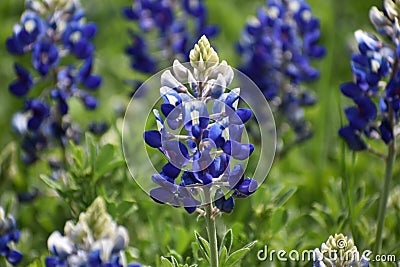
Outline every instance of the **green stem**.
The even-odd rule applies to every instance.
[[[393,169],[394,165],[394,161],[396,157],[396,141],[394,138],[389,145],[388,150],[388,155],[386,160],[386,164],[384,182],[381,195],[379,204],[378,217],[378,223],[376,235],[375,248],[374,250],[376,254],[380,254],[382,247],[382,236],[384,224],[386,213],[386,208],[389,195],[390,185],[392,178]]]
[[[351,169],[349,173],[347,186],[348,200],[350,220],[350,226],[352,234],[354,240],[357,240],[357,234],[355,224],[354,203],[354,190],[355,192],[354,184],[355,176],[354,171],[356,163],[356,154],[354,151],[352,154],[352,164]]]
[[[206,224],[208,236],[208,239],[210,247],[210,266],[213,267],[219,267],[218,250],[218,246],[217,235],[215,219],[212,216],[213,211],[213,207],[210,195],[210,192],[206,192],[206,199],[208,204],[205,206],[206,216]]]

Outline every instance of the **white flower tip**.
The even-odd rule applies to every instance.
[[[61,257],[64,256],[69,255],[74,252],[74,247],[72,242],[66,237],[62,236],[60,232],[56,231],[49,236],[47,243],[48,248],[50,252]]]

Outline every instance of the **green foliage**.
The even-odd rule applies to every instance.
[[[119,168],[125,164],[118,147],[111,144],[100,145],[90,134],[86,134],[85,143],[81,146],[70,142],[66,152],[65,167],[69,172],[62,172],[60,177],[54,178],[48,175],[40,175],[41,180],[50,188],[56,191],[69,205],[72,211],[75,216],[88,207],[100,193],[105,193],[97,189],[102,187],[102,182],[114,175]],[[116,204],[120,209],[124,209],[123,203]],[[129,208],[125,204],[125,209]]]
[[[232,252],[231,251],[233,239],[233,233],[232,229],[228,229],[225,233],[222,238],[220,243],[219,252],[218,250],[219,263],[221,267],[228,267],[237,266],[241,261],[251,250],[258,241],[253,241],[238,249]],[[198,247],[200,251],[204,258],[206,258],[209,263],[210,261],[210,246],[208,241],[197,232],[195,230],[195,235]]]

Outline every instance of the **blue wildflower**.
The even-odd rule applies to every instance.
[[[140,264],[133,264],[125,265],[124,251],[128,248],[129,238],[128,233],[125,227],[119,226],[112,220],[111,216],[107,213],[104,200],[98,197],[86,211],[80,214],[79,220],[75,225],[71,220],[66,223],[64,228],[65,236],[57,231],[53,232],[48,239],[48,248],[51,254],[46,258],[45,263],[47,267],[78,266],[118,267],[140,267]]]
[[[189,213],[196,211],[202,204],[201,191],[206,192],[216,189],[215,204],[219,211],[230,213],[234,206],[234,197],[246,197],[254,193],[258,186],[258,181],[244,177],[244,169],[241,162],[234,165],[233,162],[246,160],[254,151],[254,145],[241,142],[244,125],[252,116],[252,110],[237,107],[240,100],[240,88],[225,92],[233,80],[233,69],[224,61],[220,63],[218,56],[204,35],[190,52],[190,61],[192,69],[187,68],[177,60],[174,61],[172,71],[168,70],[161,75],[161,83],[160,94],[164,102],[161,106],[161,112],[153,110],[157,121],[158,129],[146,131],[144,135],[144,140],[150,147],[157,148],[169,162],[163,166],[161,173],[152,175],[153,182],[159,186],[149,192],[151,196],[157,203],[167,203],[173,206],[184,206]],[[179,129],[183,131],[184,135],[175,133]],[[226,199],[222,189],[229,192]]]
[[[97,31],[97,26],[93,23],[83,24],[77,20],[71,20],[63,34],[62,39],[63,44],[65,48],[69,49],[77,58],[82,59],[90,58],[94,50],[94,46],[90,42],[95,35]]]
[[[47,147],[60,145],[64,146],[68,144],[69,140],[79,141],[78,125],[70,122],[68,101],[72,98],[80,99],[85,107],[89,110],[94,110],[99,102],[91,93],[100,87],[102,80],[100,76],[93,74],[93,61],[94,46],[90,43],[97,31],[95,23],[85,23],[84,14],[79,2],[74,0],[44,2],[36,0],[26,0],[26,11],[22,14],[20,22],[15,25],[12,36],[7,39],[6,44],[9,52],[16,55],[31,54],[32,68],[28,68],[17,63],[14,67],[17,78],[9,86],[9,91],[14,95],[24,100],[25,105],[12,120],[13,129],[22,137],[22,158],[26,164],[32,164],[40,157],[40,153]],[[34,88],[41,88],[42,92],[31,93]]]
[[[314,81],[319,78],[319,71],[310,65],[312,60],[322,58],[325,54],[325,48],[318,44],[320,37],[319,20],[312,15],[310,7],[304,0],[291,0],[287,1],[277,0],[267,0],[266,5],[258,9],[257,16],[249,21],[244,29],[238,46],[238,50],[242,57],[242,63],[239,69],[250,77],[263,92],[277,118],[277,131],[281,139],[285,142],[285,132],[288,124],[293,130],[298,141],[304,140],[311,136],[312,132],[305,118],[304,108],[314,104],[316,100],[312,93],[304,87],[302,83]]]
[[[32,55],[33,67],[43,76],[47,75],[50,69],[55,67],[57,64],[59,59],[59,55],[58,51],[57,46],[49,41],[42,41],[40,42],[36,42],[33,47]]]
[[[13,244],[18,242],[20,237],[20,232],[17,228],[15,218],[11,215],[6,216],[3,208],[0,206],[0,256],[5,257],[8,262],[13,265],[17,265],[21,261],[23,257],[22,253],[15,249]]]
[[[123,13],[126,18],[135,23],[135,29],[129,31],[132,42],[126,49],[126,54],[130,57],[131,63],[131,68],[137,71],[151,74],[162,68],[167,66],[176,58],[185,61],[189,60],[188,56],[190,50],[198,39],[203,35],[210,37],[215,36],[218,31],[217,26],[207,24],[207,9],[203,0],[194,1],[186,0],[173,1],[167,0],[148,1],[146,0],[133,0],[132,6],[123,8]]]
[[[26,10],[21,17],[21,23],[14,27],[14,31],[12,36],[8,38],[6,42],[7,48],[10,53],[18,55],[26,53],[30,49],[28,46],[35,42],[38,38],[40,36],[44,34],[45,30],[44,22],[43,21],[39,14],[30,10]]]
[[[393,5],[392,1],[386,1],[385,8],[386,14],[373,7],[370,12],[370,19],[381,38],[374,34],[360,30],[355,32],[355,38],[358,45],[358,52],[354,53],[351,58],[351,67],[354,77],[353,81],[342,84],[340,88],[341,92],[347,97],[351,99],[354,105],[346,108],[345,113],[349,124],[343,126],[339,131],[339,135],[344,139],[351,149],[357,151],[370,149],[367,139],[380,139],[386,144],[391,143],[396,136],[395,130],[400,107],[400,72],[398,67],[399,63],[399,46],[400,38],[397,33],[398,29],[397,21],[398,15],[393,13]]]

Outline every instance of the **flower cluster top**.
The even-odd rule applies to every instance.
[[[14,217],[10,214],[6,216],[4,209],[0,205],[0,257],[5,256],[8,262],[13,265],[17,265],[21,261],[23,257],[22,253],[17,250],[13,248],[15,243],[19,241],[20,236],[20,232],[17,228],[16,221]]]
[[[162,67],[169,66],[174,58],[176,58],[184,61],[188,61],[188,55],[195,42],[203,35],[212,36],[217,33],[217,26],[207,24],[207,9],[203,0],[194,1],[188,0],[159,0],[155,1],[143,0],[133,0],[132,6],[123,9],[126,18],[135,22],[137,28],[130,32],[132,43],[126,50],[131,59],[131,66],[134,70],[152,74]]]
[[[24,152],[23,159],[26,164],[35,162],[39,157],[41,151],[52,143],[66,144],[68,139],[78,140],[80,134],[76,126],[71,123],[67,115],[69,110],[68,100],[73,97],[81,100],[88,111],[97,108],[97,100],[92,94],[101,84],[101,77],[92,73],[94,46],[91,42],[97,30],[95,23],[86,23],[84,13],[78,0],[26,0],[26,11],[22,14],[20,22],[14,26],[12,36],[7,39],[6,44],[8,50],[11,54],[19,56],[29,54],[31,63],[24,66],[16,62],[14,67],[17,77],[9,86],[9,91],[15,96],[24,100],[24,107],[13,118],[12,124],[16,132],[23,137],[22,147]],[[21,57],[21,61],[27,57]]]
[[[117,225],[113,220],[111,216],[107,213],[104,200],[99,196],[88,209],[79,215],[79,220],[75,225],[71,220],[66,223],[64,229],[64,235],[57,231],[52,233],[48,239],[48,249],[52,255],[46,258],[45,262],[47,267],[75,266],[112,267],[141,267],[138,264],[126,265],[124,254],[129,242],[129,238],[127,230],[122,226]]]
[[[339,134],[347,143],[352,150],[357,151],[364,150],[370,148],[367,139],[380,139],[386,144],[390,144],[398,133],[398,121],[400,106],[400,71],[399,67],[400,47],[400,29],[399,25],[400,9],[400,1],[384,0],[385,13],[374,7],[370,10],[370,19],[376,30],[381,37],[375,34],[359,30],[355,32],[355,38],[358,44],[358,52],[353,54],[351,60],[351,67],[353,75],[353,81],[342,84],[340,89],[342,93],[353,101],[354,105],[345,109],[345,115],[349,123],[339,130]]]
[[[369,261],[363,254],[359,252],[352,239],[342,234],[336,234],[333,236],[331,235],[326,242],[321,244],[321,249],[315,249],[313,254],[314,258],[314,262],[313,267],[369,267]]]
[[[219,62],[219,58],[207,39],[204,35],[190,52],[190,66],[185,66],[175,59],[172,70],[166,70],[161,76],[161,84],[160,93],[163,101],[160,110],[154,110],[158,126],[158,130],[152,130],[144,132],[144,139],[149,146],[159,149],[169,162],[163,166],[161,173],[152,175],[152,180],[159,186],[150,192],[152,198],[161,203],[168,203],[174,206],[184,206],[189,213],[194,212],[198,206],[211,200],[211,191],[215,192],[215,204],[220,211],[229,212],[233,209],[234,203],[233,197],[247,197],[255,191],[258,185],[256,180],[244,177],[244,165],[240,162],[250,157],[255,147],[249,143],[242,143],[242,137],[245,123],[252,117],[252,110],[245,108],[238,108],[240,88],[236,88],[226,92],[234,77],[234,73],[232,69],[225,61]],[[227,189],[230,193],[226,199],[222,189]]]
[[[290,125],[298,139],[310,137],[311,132],[304,116],[304,107],[312,105],[317,101],[311,92],[303,87],[302,83],[316,80],[319,76],[319,71],[311,65],[311,60],[322,58],[325,54],[325,48],[318,44],[320,37],[319,20],[312,15],[310,7],[304,0],[267,0],[266,5],[258,9],[257,17],[252,18],[245,27],[237,48],[242,56],[242,63],[240,70],[250,77],[263,92],[278,120]],[[285,134],[282,130],[289,127],[278,127],[278,133],[281,137]]]

